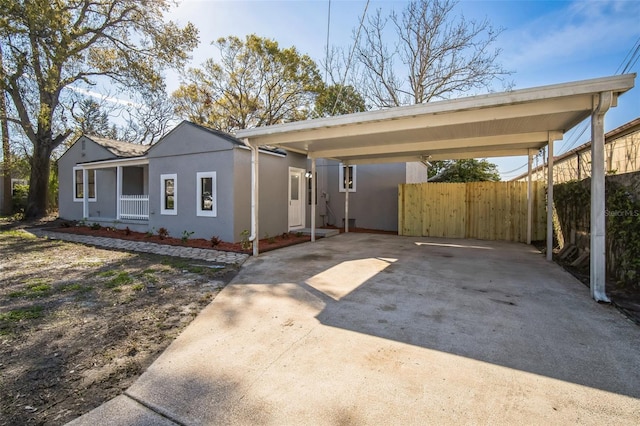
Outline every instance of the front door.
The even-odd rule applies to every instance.
[[[288,220],[290,230],[304,228],[305,223],[304,218],[304,176],[305,172],[303,169],[289,168],[289,197]]]

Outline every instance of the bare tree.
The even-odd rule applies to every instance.
[[[358,60],[361,65],[366,82],[363,90],[371,103],[378,107],[387,107],[423,103],[436,99],[442,99],[474,89],[489,88],[494,79],[503,79],[510,74],[497,63],[500,49],[491,49],[502,29],[494,29],[486,19],[481,21],[468,21],[462,16],[454,16],[455,0],[421,0],[410,2],[400,16],[394,12],[385,18],[379,10],[367,20],[363,35],[356,47]],[[395,36],[395,45],[388,44],[389,25]]]
[[[127,123],[121,134],[121,139],[125,141],[147,145],[155,144],[169,129],[174,124],[175,112],[175,104],[165,91],[155,91],[141,94],[140,99],[136,99],[136,105],[126,109],[125,115]]]

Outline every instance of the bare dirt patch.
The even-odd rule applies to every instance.
[[[91,410],[125,390],[237,273],[236,267],[224,265],[214,268],[206,267],[203,262],[152,255],[112,251],[56,240],[38,239],[23,230],[4,226],[0,234],[0,425],[31,424],[57,425],[65,423]]]

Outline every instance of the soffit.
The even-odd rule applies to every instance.
[[[559,140],[564,133],[589,116],[594,108],[594,97],[603,92],[613,92],[615,105],[618,96],[633,87],[636,74],[631,74],[494,94],[485,95],[313,120],[242,130],[236,136],[252,145],[271,145],[307,155],[311,158],[330,158],[355,164],[368,162],[415,161],[426,158],[434,160],[525,155],[530,148],[536,150],[546,145],[550,139]]]

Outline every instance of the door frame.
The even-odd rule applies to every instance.
[[[299,168],[290,166],[288,169],[287,182],[288,180],[287,186],[288,190],[287,195],[287,222],[289,231],[294,230],[302,229],[306,227],[306,177],[305,179],[306,170]],[[299,199],[300,203],[301,225],[291,226],[289,214],[291,199],[291,174],[298,174],[299,178]]]

